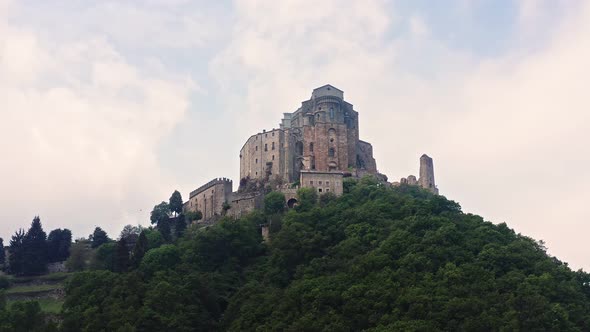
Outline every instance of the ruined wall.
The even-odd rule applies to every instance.
[[[435,184],[434,173],[433,161],[430,157],[425,154],[423,154],[420,159],[420,176],[418,182],[421,187],[431,191],[436,194],[438,194],[438,190]]]
[[[302,171],[301,176],[300,183],[301,181],[301,187],[314,188],[321,195],[329,192],[333,193],[338,196],[343,195],[343,174],[339,172],[324,172]]]
[[[361,169],[366,170],[370,173],[377,173],[376,161],[373,156],[373,149],[371,144],[367,142],[361,141],[359,139],[357,146],[357,167]]]
[[[229,204],[231,197],[233,188],[233,184],[231,180],[224,178],[218,178],[220,179],[215,179],[202,186],[190,193],[190,198],[184,205],[185,211],[200,211],[203,215],[203,220],[205,221],[214,217],[215,216],[220,216],[223,211],[223,206],[227,201]]]

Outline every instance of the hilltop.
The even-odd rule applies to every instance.
[[[123,331],[204,330],[251,331],[255,330],[312,331],[414,331],[507,330],[580,331],[590,329],[590,275],[582,271],[572,271],[566,264],[547,254],[542,243],[516,233],[505,224],[496,225],[478,216],[461,212],[459,204],[415,186],[387,187],[369,178],[345,181],[342,197],[326,194],[317,198],[317,192],[303,188],[298,195],[300,205],[284,212],[284,198],[275,192],[267,195],[264,210],[252,213],[238,220],[226,219],[205,228],[189,227],[183,236],[174,242],[149,249],[137,267],[128,272],[90,271],[75,274],[67,285],[62,331]],[[270,223],[270,238],[263,242],[258,225]]]

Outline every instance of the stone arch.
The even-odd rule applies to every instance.
[[[288,200],[287,203],[288,208],[291,209],[298,205],[298,200],[296,198],[292,198]]]

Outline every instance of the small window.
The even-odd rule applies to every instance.
[[[318,188],[318,190],[321,194],[322,191],[322,188]]]
[[[329,110],[330,119],[333,120],[334,118],[334,110],[335,109],[331,108]]]
[[[268,147],[267,144],[265,144],[264,149],[264,151],[268,151]]]
[[[275,134],[273,131],[272,134],[273,138]]]
[[[258,163],[258,159],[256,159],[256,163]]]
[[[275,150],[275,142],[272,142],[272,148],[271,146],[272,150]]]
[[[317,182],[320,184],[318,185],[322,185],[322,181]]]
[[[335,156],[335,152],[334,148],[330,148],[329,151],[329,157],[333,157]]]
[[[276,159],[275,158],[274,154],[273,156],[272,154],[272,160]]]
[[[328,188],[326,188],[326,192],[329,192],[331,190]]]
[[[310,185],[313,185],[313,181],[310,181]]]
[[[256,173],[256,177],[258,173],[256,171],[255,175]]]
[[[265,138],[269,137],[268,136],[268,134],[265,134]]]
[[[330,142],[333,143],[334,141],[334,139],[332,138],[330,138]]]
[[[314,143],[310,143],[309,148],[310,152],[313,152],[314,150]]]
[[[326,181],[326,185],[329,185],[329,181]]]
[[[258,146],[257,147],[256,145],[255,150],[258,151]]]

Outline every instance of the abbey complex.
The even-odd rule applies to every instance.
[[[386,176],[378,172],[372,145],[359,139],[359,114],[354,110],[353,105],[344,100],[343,91],[329,85],[314,89],[310,99],[302,102],[300,107],[294,113],[284,113],[279,129],[265,130],[249,137],[240,151],[240,180],[237,191],[233,192],[233,182],[226,178],[215,179],[191,192],[188,200],[184,205],[185,211],[200,211],[203,215],[203,222],[213,221],[223,215],[229,215],[237,218],[246,213],[262,207],[265,194],[271,190],[281,191],[286,196],[286,204],[290,208],[297,204],[296,192],[299,187],[310,187],[317,191],[319,195],[330,193],[341,195],[343,191],[343,179],[347,177],[359,178],[368,175],[390,185],[406,184],[419,186],[438,194],[438,190],[435,184],[432,158],[424,154],[420,159],[420,171],[418,180],[413,174],[394,183],[388,183]]]

